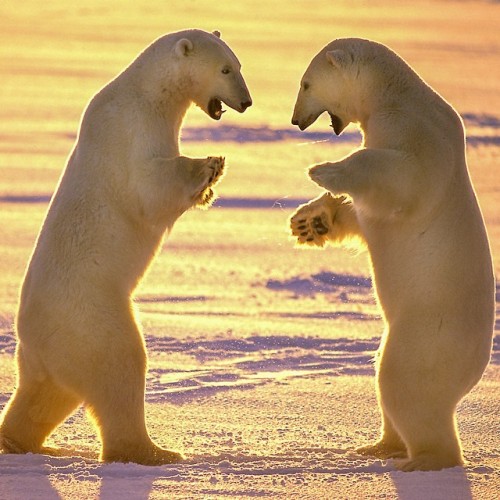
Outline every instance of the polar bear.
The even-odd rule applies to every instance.
[[[403,470],[436,470],[463,464],[463,458],[455,421],[456,405],[480,379],[490,357],[494,316],[494,275],[487,234],[467,169],[463,124],[457,112],[419,77],[397,54],[379,43],[358,39],[339,39],[330,43],[315,56],[303,76],[292,120],[303,131],[325,111],[329,113],[334,131],[338,136],[350,122],[359,124],[363,134],[363,146],[339,161],[317,165],[309,169],[310,178],[329,191],[299,208],[291,219],[292,232],[300,244],[315,246],[355,239],[365,241],[370,257],[374,284],[386,326],[377,358],[377,394],[382,417],[382,435],[377,443],[359,449],[361,453],[383,458],[398,457],[397,466]]]
[[[224,159],[216,157],[192,159],[179,154],[179,130],[186,111],[193,101],[216,121],[222,116],[222,102],[242,113],[251,103],[251,98],[241,73],[239,61],[217,32],[213,34],[197,30],[187,30],[163,36],[146,48],[126,69],[94,96],[83,115],[77,141],[54,196],[38,239],[23,283],[17,320],[18,344],[17,350],[18,378],[16,390],[3,412],[0,430],[2,448],[6,453],[57,452],[43,447],[44,441],[55,428],[83,402],[96,422],[102,444],[100,459],[153,465],[180,461],[181,454],[157,447],[147,434],[144,411],[145,379],[147,358],[143,338],[133,312],[132,294],[158,249],[165,232],[169,232],[180,215],[194,205],[207,205],[213,197],[212,186],[223,173]]]

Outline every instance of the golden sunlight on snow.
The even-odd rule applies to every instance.
[[[468,156],[470,171],[490,236],[496,274],[500,276],[500,92],[500,3],[495,1],[295,0],[216,1],[210,0],[88,0],[75,1],[3,0],[0,4],[0,411],[15,387],[15,337],[13,331],[20,283],[49,201],[76,138],[80,117],[90,98],[161,34],[189,28],[218,31],[238,56],[254,105],[241,115],[231,109],[216,123],[195,106],[187,112],[181,150],[191,157],[226,156],[227,172],[218,187],[219,203],[206,211],[192,210],[181,217],[135,295],[149,355],[146,402],[148,428],[158,444],[184,452],[188,462],[160,468],[98,463],[99,441],[82,408],[57,429],[48,444],[65,449],[65,457],[0,455],[0,498],[10,500],[21,498],[249,498],[436,498],[500,499],[500,461],[498,417],[500,413],[499,327],[497,319],[493,357],[482,381],[459,406],[458,419],[467,465],[439,472],[403,474],[389,462],[358,456],[353,450],[376,439],[380,425],[374,387],[373,358],[384,326],[372,292],[367,254],[331,248],[323,251],[299,251],[288,235],[288,219],[296,206],[321,192],[305,175],[307,165],[341,158],[359,145],[360,137],[353,125],[342,138],[332,138],[327,117],[323,116],[304,135],[289,123],[301,77],[313,55],[335,37],[372,38],[390,46],[462,114],[469,135]]]

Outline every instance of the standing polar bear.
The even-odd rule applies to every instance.
[[[147,433],[144,411],[145,377],[147,359],[143,337],[134,317],[131,295],[159,247],[165,231],[170,231],[179,215],[194,205],[207,205],[213,197],[212,186],[223,173],[224,158],[190,159],[179,154],[179,129],[188,108],[193,101],[214,119],[221,119],[222,102],[242,113],[252,103],[241,73],[238,59],[216,32],[212,34],[197,30],[189,30],[163,36],[150,45],[138,58],[94,97],[84,113],[77,141],[50,207],[30,262],[22,289],[17,320],[18,346],[17,350],[18,378],[16,390],[3,412],[0,430],[1,446],[6,453],[51,452],[42,444],[55,428],[84,401],[96,423],[102,444],[101,459],[105,461],[129,461],[152,465],[179,461],[182,455],[156,446]]]
[[[464,463],[454,417],[457,404],[481,378],[490,356],[494,316],[494,277],[487,235],[467,169],[463,123],[454,109],[434,91],[396,54],[381,44],[359,39],[340,39],[332,42],[314,57],[303,77],[292,120],[303,131],[324,112],[328,112],[337,136],[351,122],[359,124],[364,136],[363,146],[340,161],[316,165],[310,169],[310,177],[329,192],[300,207],[291,218],[292,233],[301,244],[321,246],[355,238],[365,242],[370,253],[374,285],[386,324],[377,361],[378,398],[383,420],[381,438],[376,444],[359,449],[363,453],[383,458],[409,457],[397,465],[403,470],[435,470]]]

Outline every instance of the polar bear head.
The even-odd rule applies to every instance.
[[[222,103],[242,113],[253,103],[241,72],[241,65],[233,52],[220,38],[220,33],[216,31],[211,33],[195,29],[191,29],[164,35],[156,40],[140,54],[134,62],[123,73],[139,87],[139,94],[150,102],[158,111],[173,114],[179,110],[183,113],[187,105],[193,102],[206,112],[212,119],[219,120],[223,114]]]
[[[312,60],[303,76],[291,123],[303,130],[310,126],[322,113],[326,112],[330,115],[332,128],[338,136],[350,122],[360,122],[370,111],[370,107],[378,98],[377,93],[383,94],[380,81],[386,67],[385,60],[389,55],[389,48],[372,41],[353,38],[335,40],[322,49]]]
[[[186,89],[190,94],[189,98],[213,119],[219,120],[224,112],[222,108],[222,102],[241,113],[245,111],[252,103],[249,92],[241,73],[241,65],[234,53],[220,38],[220,33],[216,31],[209,33],[199,30],[191,30],[181,33],[173,48],[180,72],[188,83]]]

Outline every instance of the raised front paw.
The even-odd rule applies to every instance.
[[[336,207],[345,201],[345,197],[334,197],[329,193],[325,193],[324,195],[304,205],[300,206],[292,216],[290,220],[290,226],[292,235],[297,238],[299,244],[322,247],[332,235],[336,211]]]
[[[197,190],[195,194],[195,205],[206,207],[210,205],[215,198],[215,194],[212,188],[220,179],[224,173],[225,157],[208,157],[202,160],[200,167],[201,185]]]
[[[222,175],[224,171],[225,159],[224,157],[208,157],[208,168],[209,174],[208,185],[213,185],[218,182]]]

